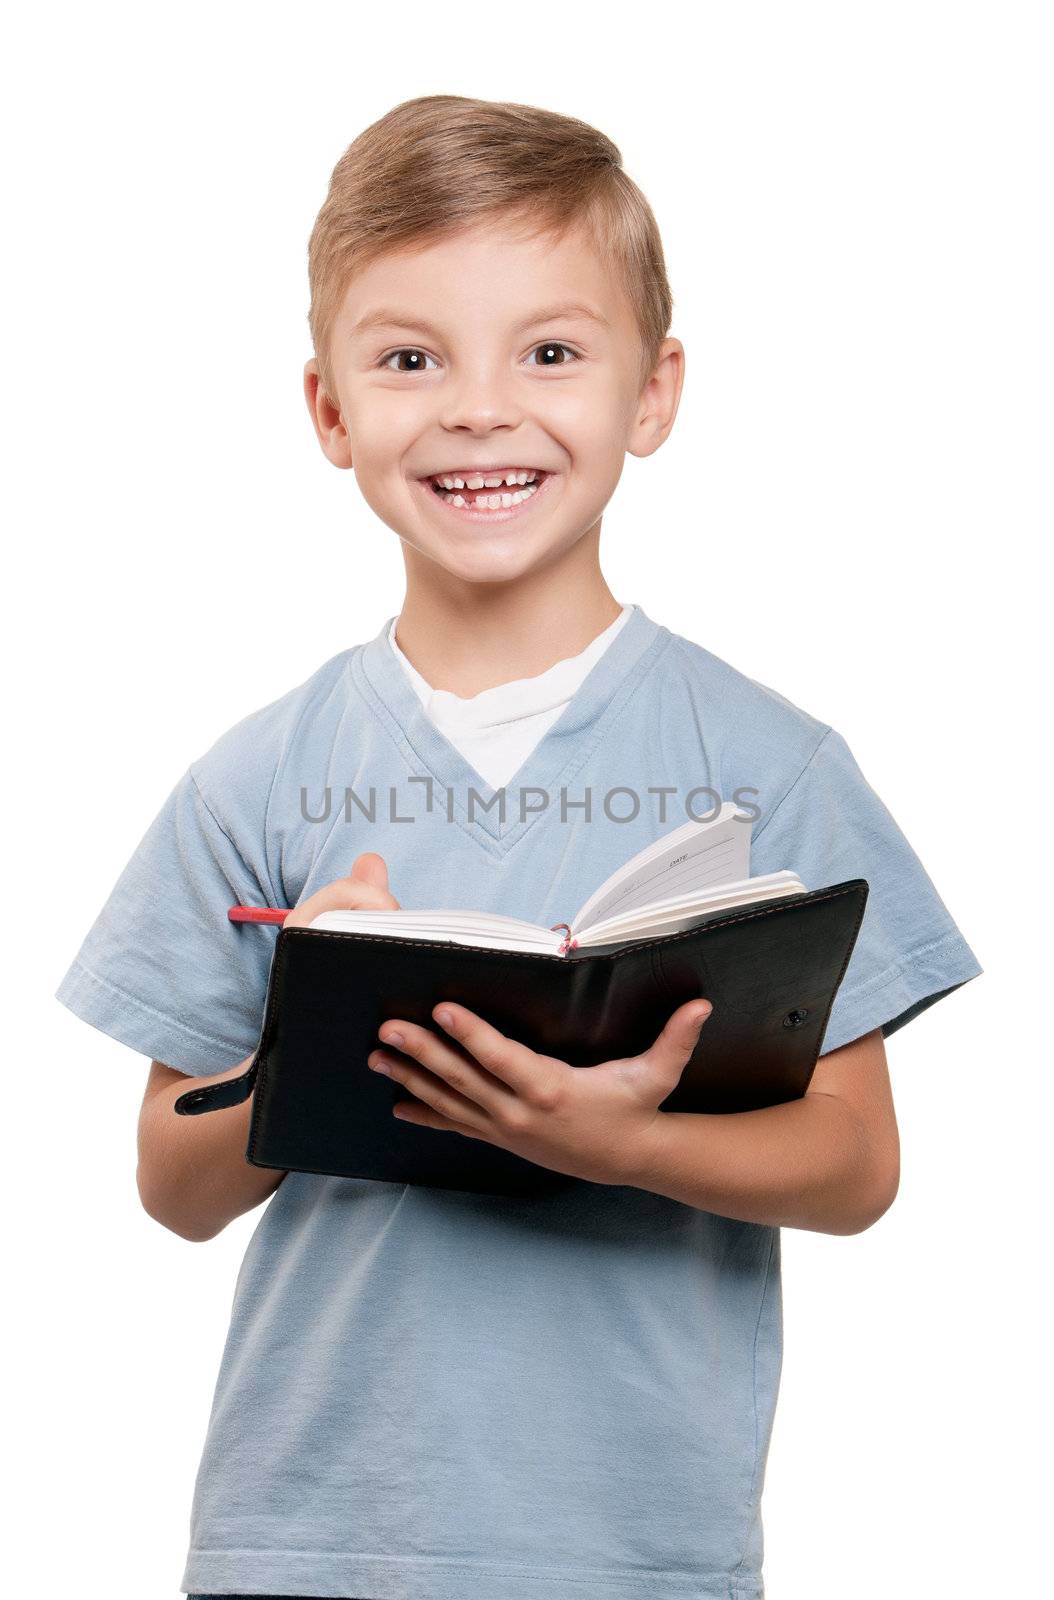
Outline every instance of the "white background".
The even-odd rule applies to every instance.
[[[688,365],[676,432],[653,459],[631,460],[604,521],[603,562],[611,589],[837,728],[919,854],[986,973],[888,1041],[904,1151],[900,1197],[873,1230],[848,1238],[784,1230],[785,1364],[763,1501],[771,1600],[851,1600],[1038,1593],[1048,1444],[1046,1180],[1049,1143],[1048,658],[1052,329],[1050,38],[1045,5],[881,4],[461,8],[65,5],[21,10],[4,70],[7,591],[6,1151],[13,1492],[3,1579],[11,1595],[177,1596],[193,1485],[239,1263],[259,1211],[195,1247],[145,1217],[135,1190],[135,1128],[148,1062],[70,1016],[51,995],[128,856],[184,767],[239,717],[274,698],[400,609],[403,575],[397,540],[318,450],[300,391],[308,347],[306,241],[333,165],[356,133],[400,100],[437,91],[530,102],[590,120],[612,136],[659,217]]]

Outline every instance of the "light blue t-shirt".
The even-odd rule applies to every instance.
[[[290,1172],[262,1210],[240,1270],[194,1496],[183,1588],[194,1592],[363,1596],[376,1600],[760,1600],[763,1544],[760,1501],[781,1365],[780,1230],[714,1215],[637,1188],[576,1183],[550,1197],[508,1198]],[[258,1042],[274,929],[227,922],[233,901],[285,907],[348,871],[360,851],[379,851],[401,905],[489,909],[547,925],[567,920],[609,873],[655,838],[726,799],[754,808],[751,873],[793,869],[809,889],[863,876],[871,889],[857,944],[829,1021],[825,1052],[880,1027],[887,1035],[981,969],[911,848],[835,731],[634,607],[630,618],[506,788],[504,817],[493,792],[430,721],[387,641],[390,617],[373,640],[335,656],[299,687],[232,727],[179,781],[124,871],[57,992],[71,1010],[131,1048],[189,1074],[214,1074],[248,1056]]]

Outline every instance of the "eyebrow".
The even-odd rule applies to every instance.
[[[438,331],[419,319],[413,313],[391,308],[379,308],[361,318],[351,329],[353,336],[380,328],[390,327],[416,331],[434,337]],[[538,324],[560,320],[586,320],[604,328],[610,328],[610,322],[598,311],[584,304],[567,303],[538,310],[520,322],[514,331],[519,334]]]

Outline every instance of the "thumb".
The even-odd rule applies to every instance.
[[[352,886],[368,885],[371,890],[376,891],[376,896],[371,895],[369,904],[376,903],[378,909],[399,909],[399,903],[390,892],[386,862],[382,856],[375,852],[363,852],[355,859],[350,872],[343,881]]]
[[[657,1066],[670,1076],[674,1084],[678,1081],[697,1044],[701,1029],[712,1011],[712,1005],[706,999],[695,999],[680,1006],[671,1016],[654,1042],[644,1054],[653,1066]]]
[[[298,904],[285,919],[285,927],[308,926],[320,914],[341,909],[399,910],[399,905],[389,890],[386,864],[381,856],[373,852],[366,852],[357,857],[350,872],[326,885]]]
[[[347,877],[370,884],[385,892],[389,891],[387,867],[383,857],[376,852],[363,852],[356,858]]]

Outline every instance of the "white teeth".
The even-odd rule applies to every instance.
[[[513,469],[502,473],[484,475],[480,473],[469,473],[463,477],[453,474],[435,475],[434,480],[449,491],[468,488],[473,490],[523,486],[537,481],[537,472],[531,469]]]
[[[478,510],[486,510],[508,509],[530,498],[537,491],[538,483],[529,483],[512,493],[503,493],[477,494],[469,501],[462,494],[446,493],[440,496],[448,505],[459,507],[473,506]]]

